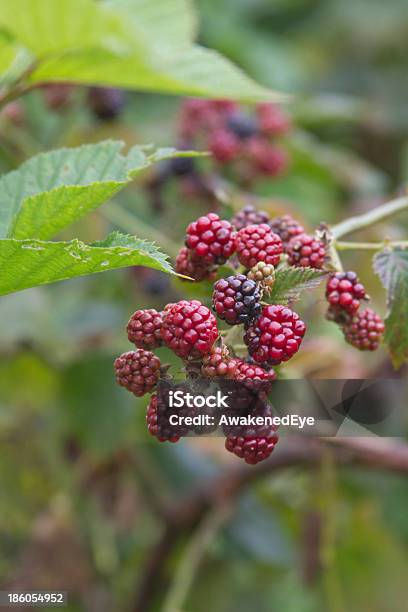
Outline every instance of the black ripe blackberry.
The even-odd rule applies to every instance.
[[[258,126],[257,122],[256,117],[250,115],[245,113],[239,112],[231,114],[227,121],[227,126],[230,131],[237,137],[241,140],[244,140],[252,137],[256,135],[258,131]]]
[[[244,323],[248,323],[261,312],[260,295],[260,291],[256,282],[246,277],[245,275],[240,274],[235,276],[230,276],[215,283],[214,288],[212,304],[213,309],[221,319],[225,320],[230,325],[234,325]]]

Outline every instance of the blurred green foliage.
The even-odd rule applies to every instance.
[[[220,438],[161,446],[145,432],[144,399],[135,399],[114,384],[112,360],[129,347],[123,327],[133,310],[140,307],[157,307],[187,294],[208,301],[208,290],[171,280],[163,273],[134,268],[30,290],[0,299],[0,584],[22,589],[65,588],[70,592],[69,612],[127,610],[163,525],[153,511],[146,481],[169,501],[191,492],[198,483],[224,469],[226,460]],[[408,44],[405,0],[245,0],[197,0],[202,22],[199,41],[227,55],[263,84],[294,94],[290,106],[296,129],[286,142],[293,159],[290,173],[277,181],[265,181],[256,187],[264,207],[272,212],[287,209],[301,217],[309,228],[322,220],[334,222],[370,207],[401,190],[407,179],[407,90]],[[309,472],[296,468],[265,478],[241,494],[227,522],[209,542],[198,572],[182,606],[184,612],[236,612],[282,610],[286,612],[402,612],[406,609],[407,523],[408,485],[405,477],[334,466],[329,463]],[[86,90],[77,89],[70,108],[50,111],[39,89],[23,98],[25,123],[16,125],[1,117],[0,168],[6,172],[40,150],[122,137],[128,144],[173,145],[178,99],[130,93],[123,114],[111,123],[99,122],[86,105]],[[174,183],[166,190],[164,210],[156,211],[139,181],[114,200],[128,215],[115,222],[103,208],[62,232],[62,239],[98,240],[115,227],[144,237],[145,228],[179,248],[186,224],[203,211],[203,203],[185,196]],[[302,354],[288,366],[289,374],[336,376],[391,375],[385,351],[363,358],[343,343],[340,332],[325,320],[322,289],[301,300],[298,311],[309,320],[310,333]],[[385,311],[384,292],[371,268],[371,254],[345,252],[345,265],[357,269],[381,314]],[[359,233],[362,241],[380,237],[405,238],[407,225],[403,219]],[[189,542],[184,542],[173,553],[168,583],[155,585],[161,597],[171,585]],[[167,351],[161,348],[160,357],[181,366]],[[151,610],[163,610],[160,596]],[[232,213],[231,206],[224,204],[221,212]]]

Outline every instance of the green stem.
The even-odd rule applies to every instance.
[[[142,238],[146,238],[159,244],[161,248],[174,258],[177,256],[179,249],[177,245],[159,231],[122,208],[116,203],[109,202],[103,205],[99,212],[103,217],[121,229],[127,232]]]
[[[336,476],[336,467],[331,449],[327,448],[324,452],[322,457],[321,474],[321,481],[320,479],[322,494],[321,502],[323,513],[323,523],[321,543],[320,556],[323,568],[323,582],[326,593],[327,601],[327,609],[331,612],[344,612],[345,608],[343,600],[342,588],[337,569],[336,562],[336,548],[337,528],[338,524],[336,511],[338,506]]]
[[[376,251],[381,250],[386,247],[393,247],[408,248],[408,241],[390,241],[384,240],[386,241],[374,243],[368,242],[348,242],[336,241],[335,244],[337,250],[374,250]]]
[[[230,513],[229,507],[223,504],[214,509],[206,516],[194,535],[190,539],[176,571],[173,582],[166,597],[162,608],[163,612],[180,612],[183,608],[184,602],[193,583],[202,559],[205,555],[210,544],[213,540],[219,529],[228,517]]]
[[[358,216],[352,217],[332,227],[331,230],[332,236],[336,239],[345,235],[364,228],[384,220],[397,213],[408,208],[408,196],[403,196],[373,209],[366,213]]]

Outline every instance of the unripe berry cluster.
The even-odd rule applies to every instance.
[[[288,156],[285,150],[280,144],[276,144],[277,139],[287,133],[291,128],[290,120],[280,107],[270,103],[259,104],[254,111],[246,110],[230,100],[201,100],[189,99],[184,102],[180,115],[179,135],[184,144],[188,142],[192,148],[204,148],[210,151],[217,166],[223,166],[233,164],[239,165],[240,175],[251,181],[262,175],[275,177],[285,171],[288,165]]]
[[[381,317],[371,309],[360,310],[361,300],[370,300],[364,286],[359,280],[357,274],[353,271],[331,273],[326,286],[326,298],[329,304],[326,315],[327,319],[333,321],[339,325],[343,332],[346,341],[357,349],[373,351],[379,347],[385,327]]]
[[[123,354],[115,360],[116,381],[138,397],[154,391],[159,379],[170,375],[151,351],[164,345],[184,361],[187,378],[220,379],[222,386],[233,383],[233,412],[251,406],[261,414],[272,410],[266,398],[271,391],[276,374],[273,368],[289,360],[298,352],[306,332],[306,324],[290,306],[274,302],[274,287],[278,274],[283,274],[292,266],[315,268],[323,268],[329,259],[324,240],[307,234],[302,226],[288,215],[270,219],[267,213],[248,204],[228,222],[212,212],[200,217],[187,227],[184,247],[180,251],[176,261],[176,272],[196,280],[214,280],[211,308],[195,299],[166,304],[162,312],[152,309],[138,310],[131,317],[127,326],[128,339],[137,349]],[[329,304],[327,317],[342,327],[346,341],[362,350],[376,350],[385,327],[381,319],[372,309],[360,310],[361,301],[369,298],[354,271],[330,273],[326,287],[326,297]],[[223,427],[226,449],[251,464],[267,459],[279,438],[274,429],[246,430]],[[188,427],[176,432],[165,422],[170,408],[159,394],[153,393],[149,404],[146,417],[149,432],[160,441],[174,442],[191,431],[198,433],[196,427]],[[241,338],[240,350],[246,350],[246,356],[237,356],[228,344],[229,332],[219,331],[217,318],[229,326],[236,326]],[[236,116],[229,127],[240,134],[240,138],[248,138],[252,123],[236,124]],[[219,266],[229,261],[231,268],[240,269],[224,278],[216,278]],[[192,117],[208,111],[207,104],[192,102]],[[235,109],[230,104],[218,102],[217,112],[226,116]],[[263,108],[265,122],[272,119]],[[216,121],[210,112],[205,120]],[[261,302],[266,297],[273,303]],[[282,295],[277,288],[275,295]]]

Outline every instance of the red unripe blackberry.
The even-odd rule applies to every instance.
[[[355,314],[351,320],[344,325],[343,330],[346,341],[360,350],[367,350],[371,351],[376,350],[381,342],[383,333],[385,328],[383,320],[376,312],[369,308]]]
[[[238,107],[238,105],[235,101],[227,99],[215,99],[215,100],[208,101],[214,109],[222,113],[229,113],[227,114],[234,112]]]
[[[259,120],[259,127],[262,132],[269,136],[281,135],[287,132],[291,127],[291,122],[287,114],[279,107],[272,103],[259,103],[256,108]]]
[[[218,331],[216,318],[209,309],[197,300],[183,300],[174,304],[168,305],[163,312],[163,325],[161,331],[161,335],[164,342],[175,354],[184,359],[191,358],[201,358],[210,352],[213,345],[218,336]]]
[[[248,205],[234,215],[231,220],[231,223],[237,231],[250,225],[268,224],[269,220],[269,216],[267,212],[258,210],[252,205]]]
[[[269,224],[273,232],[279,235],[281,239],[284,246],[284,248],[291,239],[304,233],[304,228],[294,219],[289,215],[284,215],[284,216],[275,218],[270,221]]]
[[[116,375],[116,382],[127,389],[138,397],[142,396],[152,390],[159,380],[161,363],[159,358],[151,352],[142,349],[135,350],[124,353],[115,360],[114,364]]]
[[[301,267],[310,267],[319,269],[323,268],[326,254],[325,244],[321,241],[305,233],[291,239],[287,245],[286,250],[288,257],[288,264]]]
[[[261,307],[260,302],[261,296],[260,291],[256,282],[247,278],[244,274],[240,274],[221,279],[215,283],[212,301],[212,308],[220,318],[230,325],[234,325],[244,323],[248,323],[261,312]]]
[[[273,451],[278,441],[278,434],[274,433],[273,435],[265,437],[249,437],[233,436],[231,435],[226,437],[225,446],[226,450],[234,454],[238,457],[244,459],[246,463],[253,465],[258,463],[268,458]]]
[[[291,358],[299,349],[301,343],[306,330],[306,325],[299,317],[299,315],[286,306],[280,305],[268,305],[263,308],[261,314],[249,327],[244,337],[244,340],[248,347],[248,351],[255,362],[276,365]]]
[[[225,129],[218,129],[213,132],[210,138],[208,145],[209,150],[217,161],[221,163],[226,163],[231,161],[240,153],[240,145],[239,138],[231,132]]]
[[[131,317],[127,325],[127,332],[129,341],[135,344],[137,348],[151,349],[160,347],[162,344],[161,334],[162,320],[162,315],[154,309],[145,309],[143,310],[137,310]]]
[[[195,137],[212,117],[214,110],[209,100],[197,99],[193,98],[184,100],[181,108],[180,125],[180,135],[184,138],[190,139]]]
[[[279,236],[273,232],[267,224],[260,224],[258,225],[251,225],[242,229],[237,233],[236,240],[236,245],[237,255],[240,263],[247,268],[251,268],[261,261],[269,265],[276,266],[279,262],[283,249],[282,242]]]
[[[192,223],[187,227],[186,242],[186,247],[190,249],[191,253],[191,258],[207,265],[224,263],[235,251],[236,244],[235,237],[235,233],[230,223],[225,220],[221,220],[217,214],[213,213],[201,217]]]
[[[272,381],[277,377],[273,369],[269,369],[267,370],[256,364],[249,363],[239,358],[234,358],[234,369],[230,377],[232,379],[242,383],[247,387],[253,390],[260,392],[269,393]]]
[[[182,247],[177,256],[175,266],[175,271],[180,274],[188,276],[196,281],[210,280],[215,278],[216,275],[216,271],[213,266],[204,264],[198,260],[192,260],[190,250],[186,247]]]
[[[287,169],[289,160],[286,151],[271,144],[267,141],[254,137],[248,143],[247,148],[248,154],[256,170],[262,174],[269,176],[277,176]]]
[[[204,377],[213,378],[233,378],[235,373],[237,363],[237,359],[230,357],[226,348],[227,347],[214,347],[209,355],[204,357],[201,372]]]
[[[147,409],[146,418],[149,433],[161,442],[168,441],[174,443],[179,441],[180,437],[174,434],[174,431],[170,430],[166,431],[163,418],[159,420],[159,400],[156,394],[153,394],[151,398]],[[161,410],[162,414],[165,414],[165,409]]]
[[[327,282],[326,291],[326,297],[330,305],[330,309],[335,317],[336,312],[343,311],[349,314],[354,314],[359,308],[361,299],[367,299],[367,295],[364,286],[360,283],[356,273],[352,271],[346,272],[339,272],[331,275]]]

